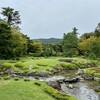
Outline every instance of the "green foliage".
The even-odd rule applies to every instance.
[[[28,65],[27,67],[24,63],[20,62],[17,62],[14,66],[20,69],[28,69]]]
[[[84,55],[86,58],[90,55],[89,54],[88,52],[85,52]]]
[[[95,60],[97,58],[95,54],[94,53],[90,53],[89,55],[89,59]]]
[[[64,56],[69,56],[70,57],[74,55],[77,55],[78,51],[77,52],[78,39],[76,34],[78,33],[74,32],[75,30],[74,31],[67,34],[64,34],[63,39],[63,48]]]
[[[14,11],[14,9],[9,7],[3,7],[2,9],[2,13],[1,13],[5,18],[5,19],[9,25],[12,25],[18,27],[17,25],[21,23],[20,16],[18,11]]]
[[[81,34],[80,41],[82,41],[91,37],[92,35],[93,37],[93,32],[89,33],[84,33],[82,36]]]
[[[27,40],[25,36],[16,29],[12,28],[5,22],[0,22],[0,58],[3,59],[9,59],[24,55],[26,54],[27,48]]]
[[[12,36],[11,43],[12,43],[10,47],[12,50],[13,56],[17,58],[20,56],[25,55],[27,51],[27,38],[25,37],[26,36],[21,33],[19,32],[21,31],[16,30],[18,29],[12,28]]]
[[[100,37],[100,24],[99,22],[95,30],[94,35],[94,36],[99,37]]]
[[[0,22],[0,58],[7,59],[7,58],[11,58],[12,55],[10,45],[8,44],[11,44],[11,41],[10,41],[12,37],[11,33],[11,29],[7,23],[5,22]]]
[[[39,53],[32,53],[32,56],[37,57],[41,57],[41,52],[37,52]]]
[[[42,56],[49,57],[49,56],[53,56],[54,52],[52,45],[53,44],[43,44],[43,49]]]
[[[100,23],[99,23],[96,28],[94,32],[88,33],[83,34],[80,38],[78,45],[79,50],[84,54],[86,53],[84,52],[88,52],[88,54],[93,53],[95,54],[98,59],[100,56]]]
[[[42,49],[42,43],[38,41],[34,41],[30,40],[28,42],[28,48],[27,52],[30,53],[40,53],[41,55]]]

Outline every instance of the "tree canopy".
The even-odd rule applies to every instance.
[[[19,16],[19,11],[14,11],[14,9],[9,7],[3,7],[2,10],[1,14],[5,17],[4,21],[5,19],[9,25],[13,26],[18,28],[18,24],[21,24],[20,15]]]

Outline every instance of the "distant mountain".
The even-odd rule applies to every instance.
[[[57,38],[51,38],[47,39],[43,38],[38,38],[40,39],[31,39],[34,41],[40,41],[44,43],[53,43],[61,41],[61,39]]]

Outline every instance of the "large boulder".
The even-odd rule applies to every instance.
[[[67,83],[75,83],[79,81],[80,80],[79,77],[75,77],[77,78],[72,78],[64,79],[64,82]]]
[[[51,81],[47,82],[48,85],[58,90],[61,90],[61,86],[59,82],[55,81]]]

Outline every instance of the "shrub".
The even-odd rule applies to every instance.
[[[65,69],[70,70],[77,69],[77,65],[70,63],[66,63],[62,62],[62,64],[61,62],[59,66],[63,67]]]
[[[13,65],[9,63],[4,63],[3,66],[7,68],[6,69],[14,68],[13,67]]]
[[[39,82],[34,82],[35,85],[40,86],[41,86],[41,83]]]
[[[20,62],[17,62],[14,66],[21,69],[28,69],[28,65],[27,67],[24,63]]]
[[[94,53],[90,53],[89,55],[89,59],[94,60],[96,59],[96,55]]]
[[[9,76],[6,76],[2,79],[7,80],[11,79],[10,78]]]
[[[39,66],[47,66],[47,63],[45,62],[41,62],[43,61],[39,62],[36,64]]]
[[[18,81],[20,79],[18,78],[14,78],[15,81]]]
[[[29,78],[25,78],[24,81],[30,81],[30,79]]]

